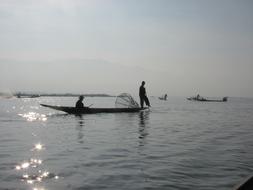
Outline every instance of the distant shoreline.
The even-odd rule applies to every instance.
[[[9,94],[7,95],[9,96],[13,96],[19,98],[29,98],[46,97],[80,97],[78,96],[83,95],[85,97],[115,97],[115,95],[101,94],[82,94],[66,93],[22,93],[18,92],[18,93]],[[0,96],[4,96],[4,98],[7,94],[5,93],[1,93],[0,91]]]

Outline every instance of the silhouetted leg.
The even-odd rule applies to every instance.
[[[150,107],[150,103],[147,97],[145,95],[144,100],[146,105]]]
[[[143,108],[144,100],[141,96],[140,98],[140,102],[141,108]]]

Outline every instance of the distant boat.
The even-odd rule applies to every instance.
[[[41,96],[39,95],[34,94],[32,95],[28,95],[24,94],[24,95],[19,94],[15,95],[18,97],[16,98],[37,98]]]
[[[40,95],[31,95],[30,98],[35,98],[40,97]]]
[[[209,99],[202,97],[198,95],[194,97],[191,97],[187,98],[187,100],[194,101],[209,102],[227,102],[228,98],[229,97],[224,97],[221,99]]]
[[[165,100],[166,102],[167,98],[167,94],[163,95],[165,96],[159,97],[157,97],[161,100]]]

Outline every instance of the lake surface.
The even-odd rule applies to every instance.
[[[5,99],[0,99],[0,189],[66,190],[72,189],[79,190],[83,189],[134,190],[150,189],[169,190],[229,190],[253,173],[253,99],[241,98],[229,98],[227,103],[190,102],[183,98],[169,98],[166,102],[154,97],[150,98],[152,109],[138,113],[95,114],[79,116],[69,115],[40,106],[39,103],[70,106],[75,104],[76,98],[56,97],[39,97],[41,98]],[[115,98],[87,97],[84,102],[86,106],[93,103],[92,107],[114,107]]]

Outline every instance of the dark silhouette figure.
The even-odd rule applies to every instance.
[[[167,98],[167,94],[163,95],[165,96],[157,97],[161,100],[165,100],[166,102]]]
[[[84,98],[85,97],[81,95],[80,97],[79,95],[79,99],[76,103],[76,108],[83,108],[84,106],[84,104],[82,102]]]
[[[223,97],[223,99],[222,99],[225,103],[227,101],[228,97]]]
[[[145,101],[145,104],[149,107],[150,107],[150,103],[148,99],[146,94],[146,90],[144,86],[145,85],[145,81],[142,81],[142,83],[139,89],[139,91],[140,103],[142,109]]]

